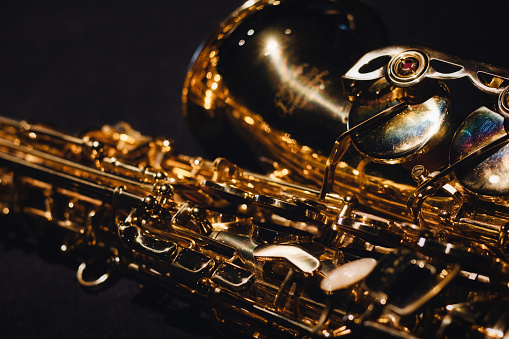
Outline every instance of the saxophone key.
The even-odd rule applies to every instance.
[[[250,260],[254,260],[253,253],[254,249],[259,245],[250,235],[236,234],[231,232],[221,231],[219,232],[214,232],[210,235],[213,239],[231,246],[237,249],[239,254],[245,259]]]
[[[155,237],[144,233],[140,227],[129,223],[120,223],[118,226],[118,233],[123,242],[135,251],[145,254],[149,256],[164,259],[172,257],[176,253],[177,245],[175,242],[167,240],[159,239]]]
[[[414,312],[446,287],[459,272],[459,265],[454,265],[450,267],[442,263],[431,263],[423,257],[411,251],[402,249],[381,258],[375,268],[366,278],[363,282],[364,287],[374,299],[376,304],[375,308],[385,309],[386,308],[400,315],[407,315]],[[376,318],[375,314],[370,314],[368,318]]]
[[[203,179],[201,186],[204,190],[210,193],[219,195],[226,200],[234,203],[243,204],[251,203],[255,195],[250,192],[240,189],[236,186]]]
[[[321,205],[309,206],[309,204],[297,203],[280,198],[263,195],[255,195],[253,202],[258,206],[264,209],[267,209],[276,214],[291,220],[307,222],[317,224],[323,224],[327,219],[326,215],[322,213],[320,209],[316,209]]]
[[[321,281],[320,286],[323,291],[327,293],[331,293],[338,290],[344,289],[355,284],[356,284],[368,276],[373,270],[377,264],[377,260],[370,258],[362,258],[341,265],[327,273],[324,279]]]
[[[215,262],[213,259],[203,254],[193,250],[187,249],[183,249],[176,257],[171,264],[170,269],[171,276],[184,283],[191,285],[196,284],[200,279],[204,277],[213,269]]]
[[[339,216],[333,228],[335,228],[360,238],[372,244],[387,247],[393,248],[401,245],[402,239],[403,236],[393,231],[394,228],[389,220],[373,215],[357,211],[347,216]]]
[[[501,259],[494,259],[490,256],[475,252],[475,248],[470,248],[461,245],[437,240],[430,237],[420,237],[415,244],[415,249],[425,255],[436,258],[439,258],[445,262],[452,263],[460,265],[461,269],[466,271],[483,275],[492,278],[506,280],[509,278],[509,264]]]
[[[222,286],[223,286],[233,291],[241,292],[247,290],[251,285],[254,281],[254,274],[247,270],[241,267],[231,263],[225,262],[221,264],[213,274],[211,280]]]
[[[253,254],[254,258],[260,261],[278,262],[282,261],[290,265],[292,268],[305,275],[313,275],[320,268],[320,262],[317,258],[298,246],[293,245],[275,244],[263,244],[254,249]]]

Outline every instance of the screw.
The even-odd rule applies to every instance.
[[[395,85],[401,87],[408,87],[416,84],[423,80],[429,65],[427,55],[421,51],[413,50],[405,51],[390,61],[387,71],[389,80]]]
[[[411,172],[412,179],[418,184],[420,185],[423,182],[428,179],[429,175],[429,173],[427,169],[422,165],[418,165],[414,166]]]
[[[416,58],[412,57],[406,57],[408,58],[403,58],[398,60],[395,64],[394,69],[395,67],[395,74],[400,77],[404,78],[409,77],[415,74],[419,66],[419,62]]]

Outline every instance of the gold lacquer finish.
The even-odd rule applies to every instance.
[[[273,177],[295,182],[321,190],[320,199],[325,199],[326,194],[355,195],[364,208],[396,220],[418,224],[447,239],[465,237],[474,242],[474,247],[486,247],[505,258],[505,249],[500,250],[501,230],[508,221],[503,195],[503,167],[502,150],[471,172],[465,159],[454,172],[459,157],[452,151],[450,160],[448,149],[463,141],[452,137],[456,133],[468,133],[469,125],[459,125],[466,115],[451,111],[452,104],[446,81],[466,77],[481,91],[501,97],[503,80],[507,78],[507,71],[424,48],[411,46],[399,46],[379,49],[365,55],[344,75],[344,98],[338,94],[335,99],[346,103],[339,106],[328,106],[339,120],[325,122],[313,135],[329,146],[323,148],[314,140],[303,138],[294,125],[305,126],[307,131],[313,130],[317,120],[323,121],[321,108],[315,105],[319,97],[309,92],[299,94],[305,99],[299,110],[293,106],[291,112],[276,99],[267,104],[267,98],[279,98],[276,94],[261,93],[259,97],[246,87],[249,79],[262,81],[255,76],[243,77],[239,71],[232,75],[222,62],[221,54],[227,51],[247,62],[256,69],[277,59],[287,66],[291,54],[288,40],[268,39],[265,45],[248,29],[246,34],[256,40],[256,48],[250,48],[245,38],[238,46],[236,37],[244,31],[244,24],[250,27],[257,22],[248,7],[228,19],[221,28],[228,34],[214,35],[203,47],[188,74],[184,90],[184,109],[193,127],[204,140],[219,123],[227,128],[221,132],[240,134],[256,150]],[[275,69],[268,67],[263,77],[269,74],[289,92],[299,88]],[[506,100],[500,99],[497,117],[504,119]],[[237,84],[241,77],[245,83],[243,93],[231,85]],[[244,46],[248,48],[251,58],[242,58]],[[486,178],[474,184],[481,170]],[[327,90],[326,81],[317,85]],[[233,155],[231,159],[242,161],[242,157]],[[481,74],[496,75],[490,80]],[[304,74],[302,70],[285,74]],[[314,114],[303,113],[314,108]],[[223,59],[230,60],[231,54],[227,54]],[[330,126],[337,126],[331,134]],[[222,79],[217,83],[209,79]],[[486,200],[496,204],[486,205]],[[247,153],[247,145],[242,152]]]
[[[343,161],[348,162],[344,148],[351,142],[367,158],[378,163],[388,164],[401,163],[398,167],[410,170],[401,172],[395,182],[403,182],[410,177],[416,182],[416,186],[399,186],[402,200],[406,202],[412,221],[443,239],[463,238],[471,241],[469,247],[497,253],[503,258],[507,257],[505,239],[507,216],[507,196],[503,179],[505,151],[508,140],[505,125],[507,90],[502,86],[509,77],[508,71],[492,66],[460,58],[422,47],[406,46],[394,46],[370,52],[358,61],[344,76],[346,92],[353,104],[349,117],[349,130],[338,137],[326,165],[326,174],[321,192],[322,197],[333,188],[334,180],[343,175],[334,169]],[[445,81],[466,77],[480,90],[497,98],[498,104],[493,111],[483,106],[467,117],[450,112],[450,100]],[[380,178],[392,178],[390,174],[380,172]],[[388,173],[398,170],[391,166],[385,166]],[[490,74],[493,79],[489,80],[483,74]],[[359,197],[362,203],[363,196],[362,192]]]
[[[381,81],[365,92],[373,91],[370,99],[366,94],[352,103],[343,94],[342,76],[361,54],[362,50],[386,43],[376,19],[364,6],[340,3],[296,1],[259,1],[248,3],[226,19],[197,52],[186,78],[183,93],[183,108],[191,129],[211,153],[231,159],[238,163],[271,172],[271,176],[319,189],[322,185],[327,159],[336,138],[342,133],[370,117],[389,104],[410,102],[408,109],[373,130],[364,132],[364,137],[353,136],[353,147],[342,147],[344,153],[336,174],[343,182],[330,190],[341,195],[355,194],[362,204],[389,216],[409,221],[413,219],[406,206],[407,199],[415,189],[410,170],[415,164],[411,162],[418,156],[425,160],[429,170],[433,171],[447,163],[448,138],[452,137],[455,127],[449,127],[450,101],[448,91],[443,83],[430,84],[426,99],[421,95],[417,99],[413,93],[414,89],[407,86],[395,90],[394,85]],[[408,67],[422,73],[427,70],[426,55],[407,54],[395,67]],[[369,23],[370,37],[363,37],[361,27]],[[414,80],[415,76],[406,74],[398,84]],[[405,163],[401,166],[386,168],[388,163]],[[387,94],[383,97],[376,95],[381,91]],[[315,21],[323,21],[323,25],[316,25]]]
[[[509,337],[509,292],[507,174],[507,132],[509,71],[416,46],[394,46],[368,52],[347,72],[345,60],[324,58],[324,51],[306,43],[320,36],[298,15],[305,12],[314,18],[329,17],[318,30],[328,31],[333,26],[345,49],[331,55],[353,55],[351,35],[366,7],[319,1],[250,1],[226,20],[201,50],[189,72],[183,94],[186,113],[202,138],[212,137],[211,145],[222,146],[221,133],[227,129],[245,137],[271,168],[266,176],[220,157],[212,161],[177,153],[171,140],[144,136],[124,123],[91,131],[78,137],[24,121],[0,117],[0,213],[6,218],[24,218],[27,230],[38,234],[47,226],[59,231],[60,251],[85,258],[77,271],[77,281],[87,289],[107,287],[115,271],[153,282],[202,304],[221,332],[257,338],[291,337],[452,338],[459,334],[469,338]],[[496,108],[483,107],[465,117],[454,114],[446,81],[466,76],[476,88],[496,98]],[[449,71],[440,71],[436,63],[450,65]],[[333,81],[346,71],[343,84]],[[489,82],[480,73],[491,75]]]
[[[470,302],[479,292],[470,285],[480,284],[490,296],[506,296],[509,265],[499,258],[482,256],[471,252],[469,248],[442,241],[418,226],[405,224],[363,212],[353,196],[328,195],[320,201],[318,190],[285,182],[244,170],[220,157],[212,162],[175,153],[169,140],[147,138],[125,125],[107,126],[78,138],[37,125],[1,118],[0,123],[0,159],[2,166],[2,210],[5,215],[15,214],[54,225],[62,231],[62,251],[79,254],[87,259],[78,268],[77,279],[84,287],[96,289],[108,283],[114,270],[118,270],[174,288],[205,305],[225,332],[242,327],[242,332],[251,336],[268,337],[284,335],[330,337],[344,334],[409,336],[435,334],[439,325],[447,329],[447,324],[439,321],[447,318],[450,301],[429,302],[436,294],[460,289],[462,297],[454,302]],[[413,278],[416,273],[420,279],[404,293],[399,292],[398,285]],[[415,321],[415,317],[425,310],[437,316]],[[459,274],[460,267],[482,274],[472,276]],[[407,322],[413,323],[415,330],[409,328]]]
[[[183,109],[191,129],[212,154],[229,158],[233,157],[242,163],[262,163],[263,167],[274,168],[275,163],[282,163],[285,170],[276,175],[286,176],[288,170],[300,172],[301,163],[296,163],[293,156],[286,156],[286,160],[280,157],[286,153],[306,154],[306,180],[317,182],[321,176],[318,158],[330,152],[330,140],[346,129],[346,123],[350,102],[340,94],[343,90],[341,76],[362,54],[385,43],[386,39],[378,19],[366,5],[357,2],[288,0],[276,1],[263,0],[259,1],[249,1],[225,20],[196,53],[186,79],[183,91]]]
[[[170,140],[143,136],[125,124],[104,127],[76,137],[35,124],[0,117],[1,210],[5,217],[23,217],[59,230],[62,251],[85,258],[77,271],[77,281],[86,288],[97,289],[107,286],[116,271],[157,283],[203,304],[221,331],[261,338],[284,337],[384,337],[405,338],[448,337],[459,325],[465,333],[476,334],[479,328],[487,331],[505,321],[508,299],[509,265],[506,260],[506,230],[491,222],[504,216],[487,214],[487,218],[453,218],[446,209],[439,213],[441,232],[428,229],[426,224],[411,224],[373,212],[353,195],[338,195],[245,170],[223,158],[210,161],[176,153]],[[430,180],[424,168],[412,170],[416,180]],[[488,307],[496,299],[501,312],[493,314]],[[462,150],[461,159],[469,158],[470,149]],[[389,110],[385,118],[400,114],[398,110]]]

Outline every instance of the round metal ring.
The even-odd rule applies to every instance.
[[[429,57],[424,53],[417,50],[410,50],[404,52],[397,56],[391,59],[387,68],[387,74],[390,82],[399,87],[408,87],[416,84],[423,80],[429,67]]]
[[[81,285],[88,288],[92,288],[97,287],[105,283],[109,278],[113,270],[111,266],[109,266],[107,271],[98,278],[94,280],[90,281],[85,280],[84,277],[85,270],[87,269],[87,264],[86,262],[82,262],[79,266],[77,272],[77,279],[80,284]]]

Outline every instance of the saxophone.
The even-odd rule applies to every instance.
[[[35,233],[47,228],[58,230],[61,251],[84,258],[77,271],[77,281],[87,289],[100,289],[112,282],[115,271],[158,284],[179,295],[202,304],[222,333],[239,333],[256,338],[291,337],[318,337],[415,338],[438,337],[502,338],[508,335],[507,191],[504,185],[507,135],[504,121],[509,111],[506,83],[509,71],[422,47],[404,46],[377,49],[363,56],[343,77],[348,101],[340,99],[334,107],[346,114],[330,117],[345,123],[333,132],[339,135],[330,153],[321,151],[318,144],[300,142],[267,122],[262,112],[255,113],[230,91],[217,63],[217,38],[204,47],[189,73],[184,90],[185,112],[192,119],[205,113],[209,122],[220,115],[241,134],[254,140],[255,146],[275,168],[267,176],[245,169],[222,157],[211,161],[178,153],[171,139],[146,137],[125,123],[86,132],[78,137],[38,124],[0,117],[0,210],[4,218]],[[482,107],[466,117],[452,117],[446,80],[468,77],[476,88],[498,99],[493,109]],[[276,106],[286,112],[285,118],[303,108],[296,96],[279,86],[276,90]],[[309,87],[327,84],[326,76],[311,65],[301,70]],[[247,6],[219,34],[228,34],[255,7]],[[281,66],[281,58],[276,45],[270,43],[267,57]]]
[[[506,261],[506,234],[503,197],[504,191],[496,195],[486,182],[476,186],[483,177],[475,174],[477,181],[471,181],[472,169],[489,167],[491,176],[502,175],[493,164],[503,157],[508,138],[504,131],[507,90],[500,86],[509,76],[505,70],[456,58],[425,48],[396,46],[370,52],[345,74],[346,87],[353,101],[350,114],[364,116],[338,138],[325,166],[322,186],[316,188],[245,170],[223,158],[210,161],[177,153],[171,140],[143,136],[125,123],[90,131],[77,137],[41,125],[0,117],[1,211],[5,218],[23,215],[27,223],[56,225],[61,234],[61,251],[78,254],[85,259],[77,271],[77,281],[86,288],[96,289],[108,284],[115,271],[160,284],[179,294],[202,303],[223,333],[239,332],[252,337],[333,337],[348,336],[406,338],[469,336],[475,338],[507,335],[507,317],[509,265]],[[423,115],[437,113],[431,109],[413,107],[429,102],[418,97],[444,85],[425,82],[431,79],[471,75],[470,69],[494,75],[489,84],[472,81],[481,89],[499,94],[497,111],[480,108],[462,122],[452,140],[451,165],[428,175],[423,165],[417,165],[410,171],[419,184],[408,200],[408,209],[416,222],[409,222],[404,215],[394,219],[391,212],[377,213],[362,194],[339,194],[332,190],[335,181],[344,185],[341,170],[346,139],[361,151],[367,128],[383,128],[405,125],[390,119],[405,119],[414,112]],[[462,68],[454,73],[440,73],[425,62],[435,58]],[[392,72],[411,85],[391,83],[385,72]],[[435,224],[427,219],[437,201],[442,210],[434,215]],[[482,139],[476,147],[463,140],[474,135]],[[477,226],[475,238],[464,230]],[[397,157],[392,153],[386,162],[396,163]],[[427,199],[430,206],[427,214],[422,212]],[[387,107],[386,96],[397,99]],[[463,203],[458,211],[456,205],[459,198]],[[374,105],[371,98],[382,95]],[[426,150],[430,140],[419,146]],[[377,153],[362,152],[371,158]]]

